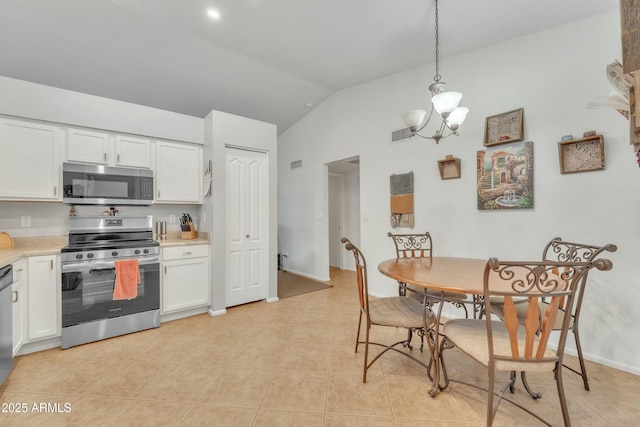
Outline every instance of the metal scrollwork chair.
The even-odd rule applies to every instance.
[[[577,300],[580,285],[588,271],[594,267],[603,271],[612,269],[611,261],[601,258],[585,262],[540,261],[534,262],[505,262],[492,257],[485,266],[484,279],[485,319],[456,319],[446,322],[443,328],[444,341],[440,355],[442,359],[447,348],[457,347],[469,356],[487,367],[489,384],[487,390],[487,426],[491,426],[501,400],[506,400],[522,409],[548,425],[547,421],[522,405],[503,396],[507,388],[512,388],[515,381],[514,374],[504,385],[500,392],[495,392],[496,376],[498,371],[516,372],[547,371],[553,372],[565,427],[571,425],[563,385],[562,366],[565,345],[571,322],[571,316],[563,316],[560,328],[556,329],[562,309],[570,311]],[[503,299],[503,320],[492,320],[491,309],[496,296]],[[555,330],[560,331],[556,352],[548,348],[549,335]],[[519,306],[525,306],[524,319],[518,317]],[[540,301],[544,298],[548,305],[543,313],[540,308]],[[452,381],[443,369],[445,383]],[[478,388],[482,387],[472,384],[467,384]]]
[[[373,325],[381,326],[411,329],[422,329],[429,328],[435,323],[435,317],[429,308],[412,298],[400,297],[374,298],[369,297],[366,259],[360,250],[345,237],[341,238],[346,250],[354,253],[360,310],[356,340],[355,352],[357,352],[360,343],[364,345],[363,383],[366,383],[367,371],[379,357],[389,350],[393,350],[410,358],[423,366],[428,370],[429,366],[410,354],[397,348],[398,345],[408,345],[411,338],[390,344],[379,343],[370,341],[370,330]],[[369,345],[380,346],[384,348],[369,362]],[[363,317],[365,321],[364,341],[360,340]]]
[[[548,242],[543,250],[542,259],[546,261],[575,262],[591,262],[604,251],[613,252],[617,251],[617,246],[613,244],[608,244],[601,246],[565,241],[559,237],[555,237]],[[571,311],[562,306],[553,329],[559,330],[564,320],[565,313],[570,313],[569,328],[573,333],[580,367],[580,371],[565,365],[566,368],[582,377],[585,390],[589,390],[588,379],[579,336],[579,321],[582,304],[587,282],[588,273],[584,273],[578,285],[575,302]],[[502,319],[504,308],[500,301],[493,300],[492,312]],[[524,386],[532,397],[538,398],[542,395],[531,390],[526,380],[526,374],[522,373],[522,378]],[[544,316],[550,304],[544,299],[539,302],[541,315]],[[516,310],[521,320],[525,318],[525,307],[516,303]]]
[[[429,232],[422,234],[394,234],[389,231],[388,235],[393,241],[395,246],[397,258],[432,258],[432,238]],[[468,311],[464,302],[467,298],[466,294],[455,292],[441,292],[407,284],[399,281],[399,295],[403,296],[407,295],[411,296],[420,301],[426,298],[426,302],[431,306],[436,303],[443,301],[453,303],[456,307],[464,309],[465,317],[468,317]],[[406,293],[409,289],[409,294]]]

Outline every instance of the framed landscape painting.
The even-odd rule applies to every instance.
[[[525,141],[489,148],[477,152],[477,206],[479,210],[529,209],[533,207],[533,142]]]

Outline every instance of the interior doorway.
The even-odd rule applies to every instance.
[[[327,212],[328,224],[328,234],[329,266],[341,269],[355,270],[355,262],[344,249],[340,241],[341,237],[347,237],[356,245],[360,245],[360,163],[359,156],[344,159],[327,164],[328,174]]]

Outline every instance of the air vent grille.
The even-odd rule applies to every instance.
[[[299,168],[302,167],[302,160],[299,160],[291,162],[291,169]]]
[[[391,144],[399,142],[403,140],[411,138],[412,136],[411,130],[409,128],[405,128],[400,130],[394,131],[392,133],[391,140]]]

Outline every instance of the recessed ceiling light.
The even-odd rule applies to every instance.
[[[213,9],[209,9],[208,11],[207,9],[207,15],[211,18],[216,20],[220,18],[220,14],[217,10]]]
[[[310,108],[314,105],[310,102],[306,102],[308,103],[305,103],[305,107],[308,108]]]

